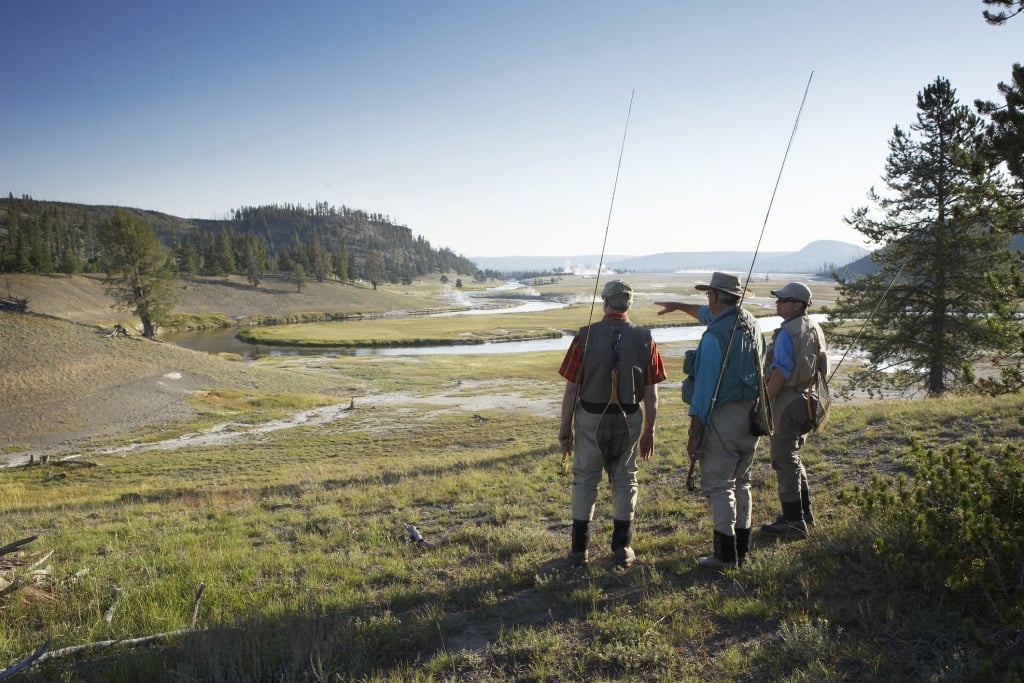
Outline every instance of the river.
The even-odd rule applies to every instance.
[[[561,338],[475,344],[363,349],[319,347],[306,348],[252,344],[238,340],[234,327],[229,329],[181,334],[168,337],[167,341],[192,349],[215,354],[224,353],[236,354],[247,360],[268,356],[284,356],[293,355],[330,357],[371,355],[390,356],[524,353],[567,349],[572,336],[566,335]],[[432,314],[436,316],[480,315],[548,310],[566,307],[567,304],[547,300],[535,295],[535,291],[517,282],[510,282],[499,286],[471,294],[455,291],[449,297],[452,303],[469,307],[462,310]],[[659,344],[682,341],[698,341],[706,328],[700,324],[652,328],[653,339]],[[782,321],[777,315],[758,318],[762,331],[767,332],[775,329]],[[821,322],[827,318],[824,314],[815,314],[811,317]],[[515,294],[514,304],[508,305],[510,292]]]
[[[184,347],[211,353],[234,353],[249,361],[260,357],[294,355],[331,357],[368,355],[389,356],[433,355],[438,354],[498,354],[566,350],[572,337],[567,335],[560,338],[476,344],[445,345],[414,347],[361,349],[343,348],[304,348],[260,345],[243,342],[237,338],[235,329],[231,329],[177,335],[167,340]],[[706,328],[701,325],[689,325],[652,328],[652,336],[658,344],[682,341],[698,341]],[[764,333],[773,330],[782,322],[778,316],[768,316],[757,319]],[[513,309],[487,309],[487,313],[506,313]],[[821,322],[827,318],[822,314],[814,314],[813,318]],[[464,314],[483,314],[484,310],[472,310]]]

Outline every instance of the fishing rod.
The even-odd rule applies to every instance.
[[[747,276],[746,283],[749,284],[766,228],[767,223],[774,203],[781,179],[799,124],[801,116],[814,73],[813,70],[808,79],[785,152],[779,170],[764,219],[757,243]],[[741,292],[740,305],[743,303],[747,290],[746,284]]]
[[[868,324],[880,307],[900,275],[909,259],[909,257],[902,262],[883,292],[875,306],[870,313],[864,320],[857,334],[833,369],[826,380],[826,384],[830,383],[841,365],[848,355],[856,346]]]
[[[795,137],[814,73],[812,70],[808,79],[779,170],[760,232],[745,282],[741,283],[740,299],[737,305],[737,313],[730,334],[728,343],[724,351],[709,409],[707,414],[708,424],[704,424],[698,439],[697,450],[701,450],[707,430],[710,426],[711,415],[716,405],[718,395],[723,379],[728,357],[740,318],[740,310],[744,302],[756,260],[758,256],[768,220],[772,209],[786,163]],[[687,490],[695,490],[695,461],[691,459],[687,479]]]
[[[599,261],[587,324],[588,330],[592,322],[597,298],[600,279],[613,210],[621,168],[624,150],[635,92],[635,87],[631,92],[627,113],[613,185]],[[561,465],[563,476],[568,474],[570,448],[563,450]],[[588,331],[582,350],[582,358],[585,359],[589,342],[590,335]],[[581,383],[577,383],[573,406],[578,403],[581,389]],[[570,424],[570,436],[574,423],[574,419]]]

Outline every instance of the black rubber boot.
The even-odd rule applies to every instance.
[[[589,521],[585,520],[573,520],[572,531],[571,550],[569,554],[569,561],[572,566],[586,566],[588,561],[589,531]]]
[[[613,531],[611,539],[611,549],[613,552],[621,548],[630,547],[632,539],[632,520],[621,520],[615,519],[613,522]]]
[[[613,531],[611,541],[611,548],[613,552],[613,557],[616,564],[622,567],[629,567],[635,559],[635,554],[631,547],[633,522],[630,520],[621,520],[615,519],[613,522]]]
[[[714,555],[699,557],[698,562],[702,567],[718,569],[733,568],[737,567],[737,537],[733,535],[728,535],[715,531],[714,534]]]
[[[801,501],[784,502],[782,502],[783,511],[783,515],[773,523],[761,525],[763,533],[779,536],[797,536],[802,537],[807,535],[807,528],[803,516],[802,504]]]
[[[750,547],[751,528],[735,528],[736,548],[737,565],[742,566]]]

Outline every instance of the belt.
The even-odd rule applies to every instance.
[[[604,403],[599,403],[580,400],[580,404],[584,411],[594,414],[599,414],[604,413],[607,408],[615,408],[614,404]],[[639,408],[640,404],[636,403],[632,404],[619,404],[622,410],[625,414],[630,415],[634,414]]]

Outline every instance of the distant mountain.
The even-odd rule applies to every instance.
[[[840,277],[847,278],[872,274],[879,270],[878,264],[872,261],[869,254],[868,254],[854,261],[850,262],[838,269]],[[1019,234],[1011,237],[1009,248],[1024,252],[1024,235]]]
[[[618,271],[647,272],[673,272],[685,270],[706,271],[718,270],[731,271],[744,271],[749,269],[754,255],[753,251],[715,251],[711,252],[666,252],[637,257],[606,255],[603,263],[606,268]],[[759,252],[753,268],[758,272],[813,273],[847,264],[869,255],[868,250],[848,243],[829,240],[819,240],[810,243],[796,252]],[[541,272],[551,270],[595,270],[600,260],[597,255],[578,255],[574,256],[546,256],[470,257],[479,267],[506,273],[529,272]]]
[[[504,273],[561,271],[584,268],[589,269],[595,269],[602,258],[598,255],[550,256],[532,256],[515,255],[496,257],[469,257],[481,270],[493,270]],[[620,261],[631,257],[620,255],[605,255],[603,265],[608,268],[612,261]]]

